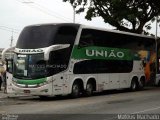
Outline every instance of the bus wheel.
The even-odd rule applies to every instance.
[[[135,79],[134,78],[131,82],[130,90],[133,91],[135,91],[137,88],[137,83]]]
[[[76,98],[80,97],[80,92],[81,88],[80,90],[80,84],[78,82],[74,82],[72,88],[72,93],[71,94],[72,98]]]
[[[85,96],[86,95],[87,96],[91,96],[93,93],[93,84],[90,82],[88,82],[86,86]]]
[[[142,90],[144,88],[145,84],[145,79],[141,79],[140,82],[139,89]]]

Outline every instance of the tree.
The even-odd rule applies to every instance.
[[[65,2],[69,2],[74,6],[76,6],[76,12],[79,13],[83,12],[87,10],[85,18],[88,20],[92,20],[92,18],[97,17],[102,17],[105,23],[108,23],[113,26],[117,29],[122,31],[126,31],[134,33],[139,33],[137,34],[146,33],[147,35],[147,30],[151,29],[151,24],[148,22],[154,22],[156,17],[159,15],[160,15],[160,0],[62,0]],[[143,29],[146,28],[146,30]]]

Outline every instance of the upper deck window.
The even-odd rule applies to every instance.
[[[18,40],[16,47],[18,48],[25,49],[29,49],[42,48],[50,46],[54,44],[73,44],[77,34],[78,29],[78,25],[64,25],[59,24],[55,25],[47,25],[35,26],[31,26],[24,28],[24,29],[21,33]]]

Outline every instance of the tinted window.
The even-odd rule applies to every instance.
[[[53,50],[50,54],[50,58],[47,65],[47,70],[49,75],[52,75],[63,71],[67,69],[69,61],[70,55],[70,48],[65,48],[65,49],[54,51]]]
[[[80,47],[93,46],[109,47],[118,48],[124,48],[136,50],[154,50],[155,48],[155,41],[154,39],[141,37],[136,36],[128,35],[117,33],[110,32],[97,30],[91,29],[83,29],[82,31],[80,40],[79,45]]]
[[[53,25],[49,25],[47,26],[33,26],[24,28],[24,29],[21,33],[17,42],[17,43],[16,47],[19,48],[30,49],[39,48],[48,47],[50,43],[51,45],[54,38],[57,28]]]
[[[73,73],[76,74],[85,74],[100,73],[125,73],[129,72],[128,73],[132,71],[133,63],[132,61],[120,60],[87,60],[85,61],[79,62],[74,65],[74,68]]]
[[[70,54],[73,47],[76,37],[77,33],[77,29],[73,27],[69,26],[62,26],[64,27],[60,27],[57,32],[54,40],[53,44],[70,44],[70,46],[68,50],[69,53],[70,51]]]
[[[31,26],[24,28],[24,29],[21,33],[17,42],[16,48],[30,49],[41,48],[50,46],[54,44],[71,44],[73,47],[74,40],[75,40],[79,25],[63,25],[59,24],[57,25],[47,25],[35,26]]]

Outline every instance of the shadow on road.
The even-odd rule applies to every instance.
[[[39,102],[43,101],[41,102],[48,101],[56,101],[65,100],[74,99],[69,95],[65,96],[61,96],[47,97],[31,96],[24,96],[16,97],[6,98],[8,99],[17,100],[30,101],[34,102],[35,100],[35,102],[39,101]],[[94,93],[91,97],[97,96],[101,96],[110,95],[119,94],[131,92],[129,89],[122,89],[118,90],[107,90],[102,92],[98,92]],[[147,87],[142,90],[138,91],[133,91],[135,92],[139,92],[151,90],[160,90],[160,88],[154,87]],[[82,95],[80,98],[86,98],[87,97]],[[79,99],[79,98],[75,98],[78,99]]]

